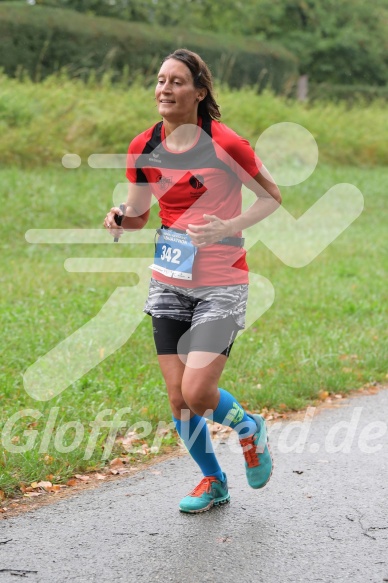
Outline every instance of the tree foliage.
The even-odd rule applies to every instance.
[[[19,76],[21,69],[33,79],[39,81],[51,74],[65,68],[68,74],[87,80],[93,75],[100,79],[107,73],[116,80],[126,77],[132,80],[139,74],[152,78],[152,82],[162,59],[179,46],[185,44],[198,53],[208,62],[216,79],[233,87],[248,85],[255,86],[261,90],[267,87],[278,93],[288,93],[298,75],[298,63],[294,55],[276,43],[210,33],[184,30],[171,27],[93,16],[76,11],[44,6],[20,6],[15,3],[0,3],[0,66],[8,76]]]
[[[300,63],[300,72],[309,74],[311,81],[350,84],[384,85],[388,83],[388,0],[374,0],[370,2],[362,0],[278,0],[26,0],[30,2],[66,8],[102,16],[109,16],[135,22],[142,22],[161,26],[178,27],[182,30],[207,31],[277,41],[297,56]]]
[[[267,39],[279,40],[300,58],[301,72],[308,73],[316,82],[329,81],[342,84],[362,83],[383,85],[388,82],[388,4],[387,0],[376,0],[373,4],[360,0],[343,0],[339,2],[335,0],[262,0],[252,3],[246,34],[258,34]]]

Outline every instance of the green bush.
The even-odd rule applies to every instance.
[[[388,100],[388,86],[383,87],[366,85],[345,85],[325,84],[311,84],[309,90],[309,100],[312,101],[318,100],[323,101],[331,101],[336,102],[345,101],[349,104],[352,105],[361,101],[366,103],[370,103],[377,99]]]
[[[163,57],[180,46],[185,46],[199,53],[209,63],[214,74],[219,80],[232,86],[255,85],[261,88],[269,87],[276,92],[285,92],[297,73],[297,62],[295,57],[277,45],[269,43],[208,33],[201,34],[178,29],[155,27],[141,23],[136,24],[110,18],[95,17],[68,10],[38,6],[23,6],[0,2],[0,64],[7,75],[16,76],[22,67],[35,82],[65,67],[71,75],[87,79],[94,70],[99,78],[108,70],[112,71],[114,79],[120,79],[126,69],[132,78],[134,74],[154,75]]]

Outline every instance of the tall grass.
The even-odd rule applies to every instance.
[[[145,87],[145,80],[141,78],[131,80],[132,84],[128,87],[128,78],[121,84],[112,84],[108,73],[100,84],[91,79],[87,85],[80,81],[70,80],[64,74],[50,77],[38,85],[26,79],[18,80],[0,76],[0,164],[16,164],[24,167],[57,163],[65,153],[77,153],[84,159],[96,152],[125,153],[130,139],[159,119],[153,98],[153,87]],[[268,92],[258,95],[253,89],[233,90],[220,86],[217,90],[217,98],[222,107],[223,121],[228,124],[254,144],[262,132],[274,123],[287,121],[301,124],[311,132],[318,143],[321,161],[338,165],[375,166],[386,164],[388,160],[388,119],[385,102],[376,101],[368,105],[361,102],[350,109],[345,103],[333,104],[316,101],[312,104],[303,104],[280,97],[276,97]]]
[[[101,85],[90,80],[88,85],[59,76],[46,79],[42,84],[0,77],[0,200],[3,210],[1,223],[0,374],[0,428],[17,412],[30,408],[43,414],[39,419],[22,418],[15,425],[11,438],[15,445],[23,443],[34,430],[37,444],[26,453],[11,453],[0,440],[0,489],[13,493],[22,481],[26,483],[52,475],[61,482],[74,473],[103,466],[102,454],[109,429],[102,429],[91,459],[83,459],[91,424],[101,410],[129,407],[125,417],[126,429],[141,419],[156,425],[161,420],[169,422],[170,412],[164,384],[155,358],[150,322],[146,317],[129,342],[47,404],[33,400],[23,389],[22,374],[31,364],[96,315],[117,287],[131,284],[126,274],[67,273],[62,264],[67,257],[101,257],[150,256],[152,248],[118,245],[30,245],[23,236],[30,228],[99,228],[118,182],[124,182],[124,170],[93,170],[86,165],[88,155],[98,152],[125,153],[130,138],[158,120],[151,90],[138,79],[130,87],[112,86],[108,76]],[[251,269],[269,279],[277,292],[273,307],[237,340],[221,384],[232,390],[248,409],[299,409],[314,401],[321,390],[342,394],[367,382],[385,380],[387,372],[387,326],[384,308],[387,298],[385,240],[385,193],[382,188],[388,178],[388,170],[377,166],[387,161],[387,117],[381,103],[347,109],[345,105],[304,105],[251,90],[233,91],[221,86],[217,88],[225,122],[254,143],[262,131],[274,123],[284,121],[298,122],[312,132],[319,144],[320,164],[311,177],[301,185],[282,189],[285,208],[298,217],[335,183],[351,182],[365,194],[365,208],[360,218],[311,264],[300,270],[284,266],[261,242],[248,251]],[[38,451],[53,408],[58,408],[53,434],[67,422],[79,421],[86,429],[82,443],[72,453],[60,453],[52,439],[45,451]],[[71,171],[61,167],[60,159],[67,152],[80,154],[84,164]],[[159,225],[154,208],[149,227]],[[167,445],[175,440],[173,433],[165,438]],[[71,429],[63,440],[72,443]],[[121,451],[118,445],[112,455]]]
[[[156,360],[149,318],[145,318],[129,342],[51,401],[38,403],[24,391],[22,375],[29,366],[77,329],[94,317],[117,287],[130,285],[127,274],[69,273],[62,266],[67,257],[117,257],[150,255],[152,249],[134,245],[30,245],[23,236],[30,228],[98,228],[111,202],[111,196],[116,183],[123,180],[123,170],[95,170],[85,167],[74,170],[50,167],[23,170],[11,167],[0,171],[2,189],[1,202],[5,211],[2,218],[0,330],[0,428],[18,411],[30,408],[43,414],[40,419],[24,417],[15,423],[11,437],[16,445],[25,443],[30,431],[36,431],[35,447],[24,453],[11,453],[0,441],[0,488],[11,494],[19,485],[53,475],[56,481],[64,481],[74,473],[103,466],[102,454],[109,429],[102,429],[92,457],[85,460],[84,455],[92,423],[100,411],[111,408],[110,420],[120,408],[128,407],[123,432],[140,420],[149,421],[155,429],[160,419],[168,423],[171,415],[164,385]],[[300,216],[321,195],[337,182],[352,182],[365,194],[365,209],[359,219],[307,267],[300,269],[287,268],[260,242],[250,249],[248,258],[252,270],[268,278],[276,290],[274,306],[237,340],[222,378],[222,386],[233,391],[241,402],[251,410],[274,409],[298,409],[315,402],[320,391],[343,394],[366,383],[385,380],[387,356],[387,325],[385,311],[387,288],[384,276],[387,266],[384,244],[386,225],[384,216],[385,194],[380,186],[388,179],[387,169],[334,168],[321,165],[303,185],[283,189],[284,205],[294,216]],[[78,421],[85,427],[83,442],[71,453],[58,452],[54,440],[56,433],[65,423]],[[39,451],[50,413],[58,407],[52,439],[46,451]],[[63,441],[71,445],[74,435],[70,429]],[[171,444],[176,438],[170,433],[164,443]],[[150,227],[159,223],[154,211]],[[110,458],[122,450],[117,445]],[[130,459],[144,458],[140,453]]]

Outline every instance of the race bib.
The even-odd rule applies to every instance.
[[[163,229],[157,229],[158,237],[155,246],[155,251],[154,262],[150,268],[168,277],[188,280],[192,280],[192,271],[197,248],[192,244],[188,235],[184,233],[180,233],[173,230]]]

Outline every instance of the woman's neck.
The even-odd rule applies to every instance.
[[[183,151],[189,149],[196,141],[198,134],[198,130],[197,119],[178,123],[171,122],[164,119],[163,122],[165,133],[166,144],[169,150],[178,151]]]

